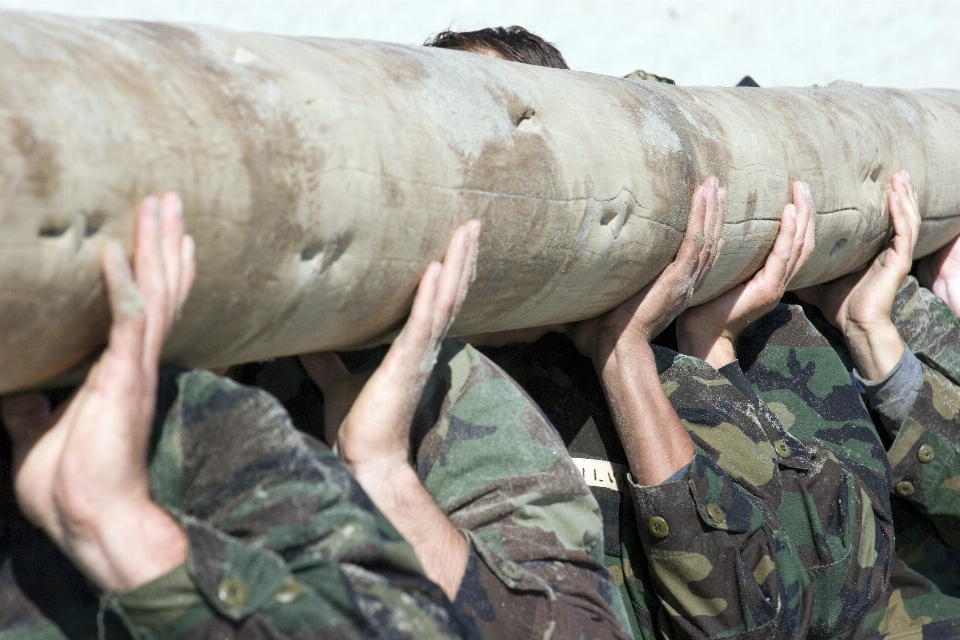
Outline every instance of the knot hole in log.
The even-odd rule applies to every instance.
[[[337,232],[327,238],[315,240],[302,249],[300,253],[300,261],[318,275],[324,273],[344,252],[348,243]]]
[[[616,197],[604,203],[603,206],[600,220],[600,224],[607,227],[612,233],[614,239],[618,239],[623,228],[632,213],[635,202],[632,193],[625,189],[621,189]]]
[[[520,111],[519,115],[515,119],[515,125],[518,131],[532,133],[543,133],[543,126],[536,114],[535,108],[527,107]]]

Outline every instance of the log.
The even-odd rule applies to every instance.
[[[177,189],[184,197],[186,225],[197,241],[198,281],[164,357],[189,366],[216,366],[314,350],[348,348],[385,340],[404,318],[426,262],[440,257],[452,228],[472,216],[483,220],[478,274],[454,333],[464,334],[584,319],[610,308],[643,286],[673,258],[685,227],[692,187],[714,174],[729,191],[724,250],[699,299],[716,295],[755,273],[773,242],[792,179],[809,181],[817,208],[817,250],[795,282],[798,286],[828,280],[866,264],[890,235],[886,201],[891,173],[907,167],[919,192],[924,221],[917,254],[929,253],[960,232],[960,91],[904,91],[843,84],[808,89],[686,88],[515,64],[471,54],[374,42],[235,33],[205,27],[95,20],[0,12],[0,357],[0,394],[35,386],[79,366],[104,344],[109,317],[97,259],[106,238],[119,238],[131,248],[134,207],[143,194]]]

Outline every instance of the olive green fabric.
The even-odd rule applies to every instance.
[[[373,505],[339,459],[318,442],[312,447],[292,426],[284,409],[268,394],[204,372],[163,369],[149,470],[154,498],[177,518],[189,536],[189,560],[156,580],[126,594],[99,594],[41,532],[28,525],[14,509],[10,487],[9,440],[0,458],[3,516],[0,532],[0,639],[81,638],[239,638],[441,638],[482,637],[482,633],[456,611],[440,590],[424,577],[412,549]]]
[[[460,341],[446,340],[415,417],[411,438],[411,457],[420,478],[439,506],[470,541],[470,561],[454,602],[461,612],[473,619],[490,638],[623,638],[627,617],[622,600],[603,565],[602,525],[598,505],[554,429],[518,385],[478,351]],[[309,433],[323,433],[322,395],[294,358],[289,358],[248,366],[236,372],[241,379],[274,392],[294,416],[297,426]],[[348,365],[359,371],[375,367],[385,350],[379,349],[345,355]]]
[[[782,305],[743,335],[738,348],[743,371],[760,402],[704,363],[658,347],[656,352],[663,388],[697,445],[697,454],[684,479],[647,489],[632,484],[627,476],[616,476],[619,491],[603,478],[591,481],[605,520],[605,562],[633,611],[632,634],[639,638],[774,637],[802,638],[875,637],[881,623],[888,637],[936,637],[960,615],[958,602],[894,559],[890,494],[892,477],[885,450],[842,360],[797,307]],[[550,334],[537,343],[486,350],[490,356],[521,383],[552,420],[589,480],[599,461],[624,471],[626,462],[592,366],[564,338]],[[896,596],[910,615],[895,615]],[[660,537],[663,525],[652,526],[655,516],[666,522],[667,535]]]

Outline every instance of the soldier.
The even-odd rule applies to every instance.
[[[424,42],[424,46],[465,51],[525,64],[562,69],[569,69],[560,51],[551,43],[519,26],[514,25],[509,27],[498,27],[466,32],[443,31]]]
[[[319,443],[311,444],[291,427],[288,416],[269,395],[206,372],[157,367],[164,338],[186,300],[194,275],[192,239],[184,235],[179,197],[170,193],[162,199],[146,198],[138,210],[134,275],[118,242],[105,245],[102,264],[113,320],[108,345],[80,388],[55,410],[46,396],[34,393],[4,398],[0,410],[7,434],[0,457],[0,638],[205,638],[342,637],[441,638],[482,637],[475,627],[457,614],[443,593],[425,578],[411,548],[375,508],[339,459]],[[430,320],[443,324],[437,298],[462,290],[472,270],[477,224],[459,228],[443,265],[428,268],[402,346],[408,355],[431,354]],[[417,400],[388,373],[371,386],[371,394],[390,395],[415,406]],[[405,418],[369,410],[364,417],[372,422]],[[392,373],[405,374],[421,365],[415,362]]]
[[[899,518],[912,524],[898,542],[898,553],[950,595],[960,595],[958,563],[960,515],[960,428],[960,323],[948,305],[908,275],[920,224],[915,195],[905,171],[894,175],[895,192],[890,196],[905,199],[911,214],[903,220],[892,216],[895,233],[891,246],[881,253],[867,269],[833,282],[797,292],[802,300],[821,309],[825,321],[840,331],[834,343],[860,385],[887,442]],[[941,252],[917,265],[919,273],[948,301],[957,301],[950,271],[958,243],[954,241]],[[903,590],[897,613],[918,620],[944,602],[938,591],[918,582]],[[879,621],[872,627],[880,633]]]
[[[511,374],[515,375],[560,427],[560,433],[578,460],[604,511],[606,561],[636,613],[633,634],[691,636],[735,635],[767,637],[778,632],[789,637],[828,637],[853,628],[885,589],[892,569],[892,531],[888,498],[890,472],[872,424],[843,371],[842,364],[797,308],[782,307],[746,331],[740,345],[751,358],[745,372],[733,361],[736,340],[730,339],[781,297],[792,270],[803,261],[794,258],[791,269],[783,268],[791,258],[774,263],[777,249],[762,274],[733,294],[686,314],[680,335],[692,350],[691,335],[702,334],[701,324],[692,319],[714,315],[710,344],[726,344],[725,353],[699,355],[722,371],[722,377],[658,351],[661,379],[674,406],[703,449],[719,457],[699,496],[695,479],[677,483],[692,471],[677,462],[694,457],[689,439],[661,403],[649,399],[636,405],[653,381],[638,385],[637,374],[621,361],[619,372],[634,388],[615,379],[604,381],[614,420],[612,421],[590,367],[570,366],[574,358],[555,338],[528,349],[509,349],[490,352]],[[638,519],[639,531],[631,524],[659,489],[635,485],[626,472],[631,469],[641,485],[665,481],[677,504],[688,500],[686,484],[696,499],[709,496],[710,486],[720,493],[715,503],[699,504],[699,513],[690,517]],[[734,526],[721,500],[724,473],[751,494],[769,500]],[[810,391],[802,380],[776,370],[777,359],[798,357],[798,353],[813,363],[819,384],[832,402],[811,406]],[[689,553],[697,544],[697,521],[704,526],[748,535],[749,544],[734,550],[738,537],[725,550],[722,536],[713,535],[717,547],[704,543],[698,553]],[[744,471],[769,468],[763,445],[777,452],[776,481]],[[639,440],[630,425],[655,416],[673,428],[649,429]],[[787,436],[771,441],[770,434],[787,434],[777,410],[804,441],[791,447]],[[717,408],[753,406],[758,415],[717,415]],[[485,42],[456,48],[508,57]],[[785,407],[808,406],[802,423],[798,428]],[[745,309],[744,301],[766,289],[765,305]],[[771,536],[766,526],[756,529],[757,512],[773,523],[782,520]],[[746,572],[742,565],[731,569],[733,555],[757,563]],[[641,344],[633,344],[634,362],[649,360]],[[650,536],[674,539],[658,552]],[[770,546],[778,551],[760,554],[754,545],[775,540]],[[780,395],[766,405],[759,397],[766,390]],[[902,620],[887,620],[886,628],[905,630]],[[743,575],[773,580],[758,587]],[[634,501],[620,501],[620,491],[633,492]],[[740,322],[736,332],[717,319]],[[605,364],[608,356],[597,356],[595,347],[585,349]],[[667,519],[682,529],[672,535]],[[780,273],[780,282],[769,282],[769,274]],[[584,324],[573,333],[581,341]],[[802,208],[810,213],[809,193]],[[635,406],[624,420],[624,407]]]
[[[360,416],[384,402],[365,396],[366,371],[382,361],[373,378],[396,365],[379,350],[343,355],[354,370],[352,374],[335,353],[318,353],[241,366],[231,373],[239,380],[269,390],[287,407],[299,428],[335,444],[366,492],[414,548],[428,576],[442,586],[459,610],[473,619],[490,638],[623,638],[627,614],[602,562],[602,527],[598,505],[554,429],[518,386],[480,353],[462,341],[446,340],[435,359],[424,364],[424,371],[433,370],[412,424],[403,429],[373,431]],[[477,32],[481,40],[490,31],[489,50],[511,55],[528,55],[531,62],[567,66],[552,45],[518,27]],[[447,32],[436,37],[437,47],[478,40]]]

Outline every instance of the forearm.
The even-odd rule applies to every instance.
[[[622,340],[618,345],[607,349],[605,357],[597,359],[600,376],[612,415],[626,454],[633,477],[640,485],[649,486],[658,485],[692,461],[694,454],[694,444],[670,403],[661,386],[653,352],[648,343],[640,341],[625,344]]]
[[[412,547],[428,578],[440,586],[452,601],[455,597],[467,565],[469,545],[465,537],[450,521],[425,488],[410,465],[402,462],[386,473],[381,469],[356,473],[357,480],[380,510]]]

